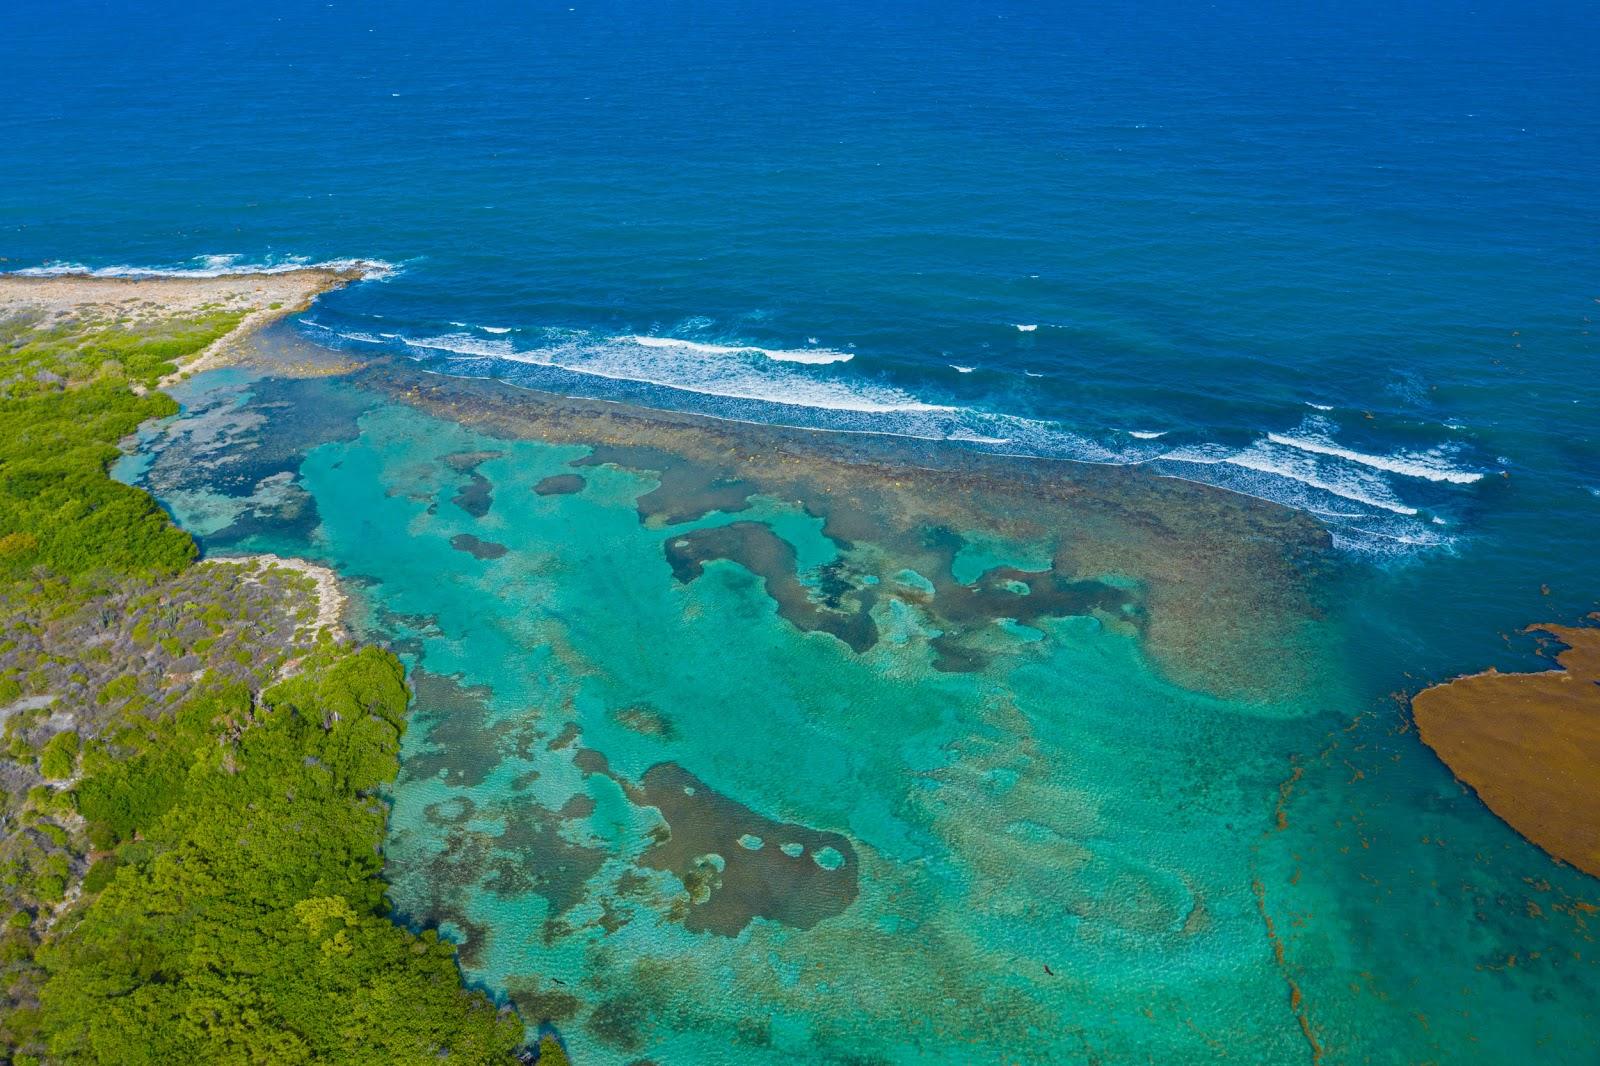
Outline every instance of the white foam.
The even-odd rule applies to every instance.
[[[704,355],[721,356],[743,353],[756,353],[775,361],[819,365],[847,362],[854,358],[853,354],[830,349],[767,349],[752,345],[719,345],[667,337],[632,335],[612,339],[636,344],[647,347],[673,348]]]
[[[1333,456],[1374,469],[1409,477],[1455,484],[1470,484],[1481,480],[1483,473],[1461,470],[1449,464],[1445,456],[1437,450],[1425,453],[1401,453],[1394,455],[1372,455],[1343,447],[1326,438],[1274,433],[1268,433],[1270,442],[1318,455]]]
[[[1412,516],[1418,514],[1417,509],[1398,501],[1381,482],[1363,482],[1360,478],[1326,477],[1317,467],[1300,464],[1258,450],[1250,450],[1228,457],[1224,462],[1258,472],[1288,479],[1352,501],[1398,514]]]
[[[314,262],[305,257],[287,257],[268,263],[247,263],[237,254],[199,256],[189,261],[192,265],[162,267],[156,266],[117,265],[93,268],[80,263],[54,262],[38,267],[26,268],[11,272],[19,276],[36,277],[58,277],[75,276],[105,278],[209,278],[242,274],[281,274],[307,269],[319,269],[337,271],[359,271],[364,280],[375,280],[391,276],[400,270],[398,265],[381,260],[363,259],[338,259]]]
[[[976,368],[971,366],[965,366],[954,364],[947,364],[953,369],[962,374],[968,374],[974,372]]]
[[[315,320],[305,319],[302,324],[325,332],[335,337],[345,340],[374,344],[381,344],[384,338],[398,338],[398,334],[379,334],[375,335],[362,331],[340,331]]]
[[[1308,401],[1304,401],[1305,405],[1317,410],[1326,412],[1334,410],[1334,406]]]
[[[767,349],[690,342],[675,338],[630,336],[603,338],[580,332],[558,337],[552,346],[502,356],[518,361],[616,381],[629,381],[708,396],[839,412],[919,414],[947,412],[955,409],[926,402],[895,387],[869,382],[819,378],[806,370],[786,368],[792,364],[826,364],[850,358],[846,353],[801,351],[776,353],[780,356],[817,356],[822,358],[782,358]]]
[[[483,332],[499,335],[508,333],[512,331],[512,327],[479,326]]]
[[[1167,431],[1158,431],[1128,430],[1128,434],[1136,439],[1147,440],[1157,439],[1166,435]]]
[[[1038,327],[1037,324],[1016,324],[1015,328],[1020,332],[1031,332],[1036,331]]]
[[[489,340],[462,333],[455,333],[435,337],[419,338],[402,338],[403,343],[414,348],[429,349],[482,358],[514,358],[516,353],[509,341],[501,340]],[[348,334],[343,334],[350,339],[362,339]]]

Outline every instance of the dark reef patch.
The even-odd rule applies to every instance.
[[[850,588],[833,598],[834,607],[813,600],[810,590],[798,580],[796,550],[763,522],[743,521],[728,525],[686,532],[667,541],[664,550],[675,577],[685,584],[701,576],[705,562],[715,559],[733,560],[763,579],[766,592],[778,605],[779,614],[803,631],[818,631],[832,634],[860,654],[877,644],[877,628],[869,613],[876,597],[872,587]]]
[[[602,444],[595,447],[591,454],[570,464],[575,467],[613,465],[636,472],[656,474],[659,485],[637,498],[637,509],[642,521],[649,526],[671,525],[695,520],[713,512],[736,513],[749,509],[749,498],[758,491],[757,486],[740,478],[722,476],[713,466],[688,460],[665,450],[652,447]]]
[[[539,977],[513,977],[507,981],[507,994],[525,1023],[537,1025],[545,1023],[564,1024],[572,1019],[583,1006],[583,1001],[571,993],[552,988],[543,988]]]
[[[643,703],[617,709],[612,712],[612,718],[625,727],[642,735],[671,739],[677,735],[677,731],[671,720],[651,704]]]
[[[461,486],[451,501],[475,518],[483,518],[488,512],[492,504],[493,484],[476,469],[484,461],[501,457],[504,452],[489,450],[452,452],[442,457],[443,461],[457,472],[469,476],[469,481]]]
[[[585,1024],[585,1028],[596,1037],[607,1044],[625,1051],[636,1051],[642,1047],[643,1041],[640,1030],[648,1020],[648,1013],[643,1004],[634,997],[617,996],[604,1000],[595,1007]]]
[[[1026,571],[1006,566],[992,567],[969,585],[954,580],[953,568],[964,539],[946,527],[923,527],[918,533],[899,537],[897,561],[910,561],[927,584],[899,583],[895,596],[922,606],[942,633],[932,640],[936,668],[948,672],[980,671],[991,657],[978,640],[1001,618],[1027,625],[1040,619],[1104,613],[1136,623],[1141,617],[1135,591],[1095,579],[1075,579],[1057,569]],[[880,637],[871,613],[877,598],[876,588],[843,559],[818,569],[815,589],[799,580],[796,550],[763,522],[742,521],[723,526],[688,531],[665,542],[664,551],[676,579],[687,584],[702,575],[705,563],[717,558],[736,562],[762,579],[781,616],[801,630],[831,633],[859,654],[873,647]]]
[[[461,533],[451,538],[450,543],[453,548],[467,553],[480,560],[493,560],[505,556],[509,550],[505,545],[481,539],[471,534]]]
[[[441,457],[443,461],[458,473],[469,474],[475,472],[477,467],[486,461],[502,457],[504,452],[496,450],[467,450],[447,454]]]
[[[574,762],[587,773],[604,775],[617,782],[635,805],[657,808],[667,824],[640,859],[641,866],[671,873],[681,881],[687,894],[670,913],[690,930],[734,937],[758,916],[803,930],[843,911],[855,899],[859,889],[858,857],[850,840],[842,834],[775,821],[718,792],[676,763],[661,763],[647,770],[637,785],[613,771],[603,753],[581,747]]]
[[[644,865],[674,873],[683,881],[693,903],[683,921],[688,929],[734,936],[757,916],[805,930],[846,909],[858,893],[858,862],[853,846],[844,835],[772,820],[717,792],[675,763],[663,763],[649,769],[640,783],[644,802],[659,809],[671,829],[669,837],[647,850],[640,860]]]
[[[481,518],[486,516],[492,504],[492,484],[482,474],[472,473],[470,481],[460,487],[452,502],[474,518]]]
[[[294,541],[309,539],[321,522],[316,501],[297,481],[306,452],[326,441],[355,438],[359,413],[371,404],[371,396],[302,380],[265,378],[252,381],[243,391],[224,387],[186,398],[185,416],[160,430],[159,457],[142,479],[142,485],[160,498],[192,491],[229,499],[238,509],[229,524],[200,538],[208,551],[216,551],[262,535]]]
[[[502,760],[499,748],[502,737],[511,730],[506,726],[491,724],[487,702],[493,692],[486,686],[467,686],[449,677],[431,673],[417,666],[411,673],[414,695],[411,714],[411,729],[422,733],[429,747],[410,756],[402,763],[401,780],[421,780],[443,775],[445,782],[456,787],[480,785]]]
[[[586,898],[586,883],[600,870],[608,854],[606,847],[573,843],[563,831],[563,823],[582,820],[592,813],[593,801],[584,796],[575,796],[559,811],[554,811],[520,797],[511,796],[485,810],[487,815],[503,819],[506,829],[492,841],[493,857],[488,866],[493,872],[483,888],[509,897],[532,891],[547,899],[550,919],[556,919]]]
[[[559,474],[546,477],[533,486],[536,495],[545,496],[574,494],[582,491],[587,485],[586,479],[582,475],[572,474]]]
[[[448,799],[427,805],[424,810],[425,817],[434,824],[442,827],[458,825],[468,821],[476,812],[476,803],[468,796],[455,796]]]

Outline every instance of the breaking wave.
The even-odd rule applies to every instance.
[[[72,262],[52,262],[39,266],[11,271],[14,275],[28,277],[57,277],[76,276],[106,278],[212,278],[232,275],[288,273],[305,269],[318,269],[359,272],[364,280],[376,280],[391,276],[400,270],[400,265],[381,260],[355,258],[314,261],[307,257],[289,256],[266,262],[245,262],[240,254],[198,256],[179,264],[162,266],[118,265],[94,267]]]
[[[1450,524],[1438,515],[1461,501],[1460,492],[1485,476],[1458,463],[1455,445],[1389,453],[1361,450],[1338,441],[1340,427],[1324,414],[1309,415],[1293,427],[1254,434],[1242,444],[1219,444],[1179,430],[1081,430],[1056,421],[970,406],[942,396],[926,396],[862,371],[851,353],[822,347],[781,348],[640,334],[606,335],[584,330],[467,327],[456,332],[375,337],[367,331],[306,323],[338,343],[380,346],[426,362],[438,372],[497,377],[529,388],[684,410],[735,420],[938,441],[985,452],[1106,464],[1143,465],[1159,473],[1273,501],[1315,515],[1328,526],[1342,549],[1379,554],[1407,553],[1450,542]]]

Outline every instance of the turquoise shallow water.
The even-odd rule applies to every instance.
[[[581,465],[589,447],[499,438],[335,380],[280,382],[227,370],[184,385],[185,416],[145,438],[138,472],[213,551],[275,550],[329,561],[358,589],[365,627],[406,654],[419,692],[391,818],[389,873],[397,914],[457,937],[467,977],[557,1028],[579,1062],[814,1062],[1439,1061],[1581,1061],[1595,1049],[1597,974],[1590,957],[1593,881],[1558,867],[1487,814],[1403,728],[1404,720],[1350,659],[1350,624],[1339,615],[1316,623],[1325,653],[1302,688],[1270,702],[1218,698],[1172,684],[1149,659],[1127,606],[995,624],[968,641],[986,653],[978,670],[939,671],[928,588],[1011,565],[1023,573],[1049,565],[1050,550],[991,529],[964,529],[948,575],[906,570],[869,540],[843,541],[793,503],[771,498],[683,521],[643,520],[638,507],[661,479],[626,467]],[[878,642],[859,653],[830,633],[801,631],[750,565],[710,557],[692,577],[671,564],[700,539],[751,523],[793,547],[797,576],[814,600],[872,570]],[[1140,574],[1095,575],[1138,594]]]

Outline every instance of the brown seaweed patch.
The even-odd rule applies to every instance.
[[[741,521],[727,525],[690,531],[666,541],[665,554],[675,577],[685,584],[699,577],[706,562],[715,559],[733,560],[763,579],[766,593],[777,603],[779,614],[802,631],[830,633],[859,654],[876,645],[879,633],[869,613],[876,596],[871,586],[834,594],[835,607],[813,601],[809,589],[798,580],[796,550],[763,522]]]
[[[1529,630],[1547,632],[1568,647],[1557,656],[1561,669],[1535,673],[1502,674],[1492,669],[1423,690],[1413,700],[1413,712],[1423,741],[1500,817],[1519,833],[1555,857],[1600,878],[1600,745],[1600,628],[1539,625]]]
[[[842,911],[857,897],[859,865],[854,847],[844,835],[771,820],[713,789],[677,764],[663,763],[649,769],[641,780],[642,801],[659,809],[671,829],[669,835],[642,855],[641,864],[678,875],[694,902],[683,919],[688,929],[734,937],[757,916],[805,930]]]
[[[581,492],[587,485],[586,479],[582,475],[572,474],[559,474],[546,477],[534,485],[534,492],[541,496],[564,495]]]
[[[509,550],[505,545],[481,539],[471,534],[461,533],[451,538],[450,543],[453,548],[467,553],[480,560],[489,560],[501,558],[507,554]]]

